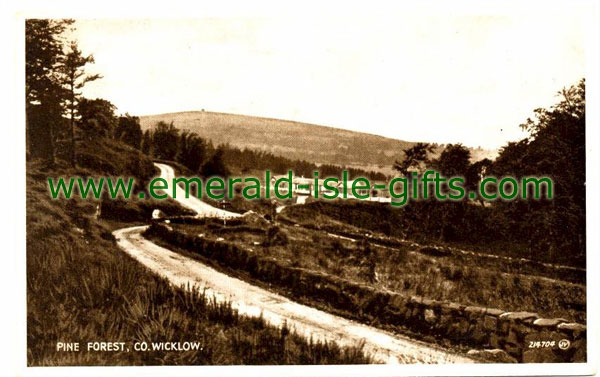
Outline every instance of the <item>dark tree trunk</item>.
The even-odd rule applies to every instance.
[[[70,89],[71,98],[70,111],[70,126],[71,148],[71,165],[74,169],[76,166],[75,155],[76,157],[75,148],[74,126],[75,120],[75,98],[74,77],[71,78]]]

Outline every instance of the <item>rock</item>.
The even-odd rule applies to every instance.
[[[471,317],[478,317],[485,313],[485,308],[473,306],[468,306],[464,308],[464,311]]]
[[[483,324],[484,329],[492,331],[496,330],[497,326],[497,318],[487,315],[484,317]]]
[[[561,330],[565,330],[573,332],[585,332],[586,330],[586,326],[581,324],[575,323],[562,323],[557,326],[557,328]]]
[[[517,331],[514,330],[516,329],[511,328],[507,337],[506,340],[507,343],[516,345],[520,344]]]
[[[493,308],[486,308],[485,310],[486,314],[488,314],[497,317],[504,313],[506,313],[502,310]]]
[[[469,330],[469,323],[466,319],[462,318],[455,318],[451,324],[448,329],[448,334],[452,339],[460,341],[464,341],[467,334]]]
[[[561,318],[555,318],[549,319],[543,318],[539,318],[533,322],[533,325],[540,328],[555,327],[559,324],[567,321]]]
[[[442,313],[440,316],[438,323],[440,328],[441,328],[444,333],[447,333],[450,326],[454,319],[455,318],[451,315]]]
[[[500,349],[494,349],[476,350],[474,349],[467,352],[467,354],[484,360],[496,363],[517,363],[518,361],[517,359],[511,356],[506,352]]]
[[[497,348],[501,348],[501,339],[496,333],[492,333],[489,337],[489,343],[492,347]]]
[[[407,298],[401,295],[395,293],[391,295],[389,305],[396,308],[403,308],[405,307],[407,302]]]
[[[503,335],[508,334],[508,332],[510,328],[511,322],[501,317],[498,317],[497,319],[498,323],[497,328],[498,333]]]
[[[462,337],[464,337],[468,334],[470,327],[469,321],[466,319],[462,318],[459,320],[459,324],[457,328]]]
[[[464,308],[464,311],[472,313],[481,314],[485,313],[486,309],[481,307],[473,306],[468,306]]]
[[[426,322],[431,324],[436,322],[436,318],[437,318],[433,310],[431,309],[426,309],[424,312],[424,319]]]
[[[485,330],[482,322],[477,322],[473,327],[471,331],[471,337],[476,344],[478,344],[482,345],[486,343],[488,339],[488,334]]]
[[[518,360],[521,359],[523,350],[522,349],[520,343],[519,345],[507,343],[505,343],[503,348],[506,352],[512,356],[517,358]]]
[[[437,301],[428,299],[426,298],[422,298],[421,304],[426,306],[431,307],[437,306],[439,303]]]
[[[587,335],[586,326],[581,324],[575,323],[562,323],[558,325],[557,324],[557,328],[561,333],[565,334],[573,340],[581,339],[585,339]]]
[[[166,217],[166,216],[164,212],[158,209],[154,209],[152,213],[152,219],[160,219]]]
[[[532,323],[535,319],[539,319],[537,313],[527,312],[522,311],[524,312],[507,312],[500,315],[499,317],[506,320],[513,321],[517,321],[524,322],[530,320]]]
[[[442,312],[447,313],[455,313],[461,310],[462,306],[458,304],[454,303],[450,302],[452,303],[445,303],[441,304],[441,306]]]
[[[520,334],[521,338],[531,333],[536,331],[535,329],[530,326],[532,325],[526,324],[515,324],[514,329]]]

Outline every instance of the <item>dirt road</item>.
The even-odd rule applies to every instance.
[[[195,260],[186,257],[159,246],[144,238],[141,234],[147,226],[139,226],[117,230],[113,233],[122,249],[156,274],[163,276],[176,286],[198,287],[219,301],[230,301],[235,309],[241,314],[252,316],[262,315],[267,322],[276,326],[281,326],[285,323],[299,334],[316,339],[334,341],[343,346],[357,345],[364,341],[364,350],[373,356],[376,360],[387,363],[469,363],[474,361],[464,356],[455,354],[431,345],[365,325],[294,302],[282,296],[219,272]],[[185,199],[183,193],[177,199],[181,204],[198,212],[200,216],[234,217],[240,215],[215,208],[194,198]],[[173,169],[167,165],[157,164],[161,171],[161,176],[168,180],[173,174]]]
[[[185,197],[185,190],[177,185],[176,187],[176,194],[173,200],[175,200],[185,207],[196,211],[199,217],[209,217],[230,218],[240,216],[239,214],[213,207],[203,202],[192,195],[188,198]],[[160,177],[166,180],[168,185],[168,190],[156,190],[158,191],[162,191],[173,198],[172,186],[172,182],[175,175],[173,168],[168,165],[159,163],[154,164],[159,168],[161,173]]]
[[[358,345],[361,341],[365,341],[365,351],[373,355],[375,359],[388,363],[464,363],[473,361],[466,357],[453,354],[424,343],[396,335],[312,308],[292,301],[284,297],[219,272],[201,263],[159,246],[144,238],[141,234],[147,226],[139,226],[115,231],[114,234],[120,247],[152,271],[166,278],[175,286],[198,286],[210,296],[215,296],[218,301],[229,301],[242,314],[253,316],[262,315],[266,321],[276,326],[281,326],[285,322],[299,334],[316,339],[335,341],[340,345]]]

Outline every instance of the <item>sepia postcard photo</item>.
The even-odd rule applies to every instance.
[[[25,165],[25,232],[22,237],[22,324],[21,375],[113,374],[218,375],[580,374],[595,373],[597,355],[592,353],[596,330],[597,262],[597,181],[598,69],[598,3],[567,1],[529,4],[490,2],[486,8],[469,2],[413,4],[407,2],[352,5],[268,7],[240,12],[221,8],[158,13],[113,10],[110,14],[22,11],[17,14],[17,83],[22,91],[15,101],[22,149],[9,156]],[[137,366],[127,372],[107,366]]]

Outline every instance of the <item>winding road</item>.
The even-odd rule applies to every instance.
[[[251,316],[262,316],[269,323],[276,326],[281,326],[285,323],[299,334],[317,340],[335,341],[342,346],[355,346],[363,343],[365,352],[369,353],[377,361],[387,363],[473,363],[472,359],[411,338],[394,334],[294,302],[282,296],[229,276],[192,259],[166,249],[144,238],[141,234],[148,226],[137,226],[121,229],[113,232],[119,246],[131,256],[155,273],[164,277],[177,286],[199,287],[209,296],[213,296],[219,301],[229,301],[240,314]],[[186,198],[182,189],[177,187],[176,199],[181,205],[196,211],[198,215],[225,218],[240,216],[241,215],[215,208],[194,197]],[[163,164],[156,164],[161,172],[161,177],[169,181],[169,188],[166,192],[171,196],[170,184],[175,173],[170,166]]]
[[[156,190],[158,191],[162,191],[171,197],[183,206],[196,212],[198,217],[207,217],[230,218],[241,216],[240,214],[216,208],[206,203],[191,195],[188,199],[185,196],[185,190],[181,187],[176,185],[175,197],[173,197],[172,184],[173,180],[175,177],[174,169],[168,165],[160,163],[155,163],[155,165],[160,171],[160,177],[166,180],[168,186],[167,190]]]

